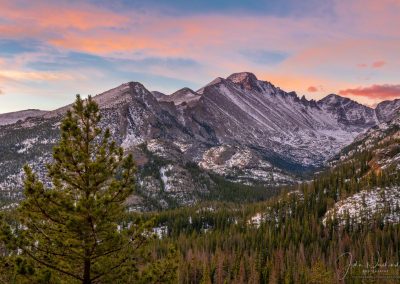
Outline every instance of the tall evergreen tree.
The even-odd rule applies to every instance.
[[[133,283],[144,254],[143,248],[150,234],[146,233],[147,226],[142,220],[124,225],[126,199],[134,190],[135,165],[132,156],[125,156],[122,149],[111,140],[110,130],[102,131],[99,125],[101,117],[98,106],[90,96],[85,102],[78,95],[75,103],[62,122],[60,143],[54,148],[53,163],[48,166],[48,176],[50,182],[40,181],[29,166],[25,166],[25,199],[20,205],[17,211],[18,226],[14,228],[8,227],[8,231],[4,235],[7,243],[13,245],[18,252],[17,272],[19,279],[35,279],[39,282],[56,283],[108,283],[114,279],[119,283]]]

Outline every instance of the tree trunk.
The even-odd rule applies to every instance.
[[[90,269],[91,262],[90,264],[90,259],[85,259],[84,264],[84,274],[82,284],[91,284]]]

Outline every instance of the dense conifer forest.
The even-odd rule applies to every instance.
[[[397,266],[400,260],[400,225],[382,221],[386,211],[381,211],[368,219],[358,222],[347,217],[344,221],[336,218],[323,222],[324,215],[336,202],[363,190],[397,186],[400,182],[400,172],[394,167],[381,171],[373,171],[371,167],[372,151],[367,151],[356,155],[353,159],[315,177],[312,181],[291,188],[287,188],[280,195],[265,202],[250,204],[226,203],[213,202],[192,208],[179,209],[150,215],[154,218],[157,224],[168,227],[168,234],[153,243],[154,255],[161,255],[171,245],[177,247],[180,253],[180,262],[178,271],[179,283],[364,283],[369,279],[374,283],[399,283],[399,270]],[[385,208],[399,213],[399,204],[394,208]],[[262,219],[259,223],[253,215]],[[363,272],[369,266],[374,268]]]

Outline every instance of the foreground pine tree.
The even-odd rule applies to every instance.
[[[54,149],[52,164],[48,166],[48,174],[51,181],[50,187],[38,179],[29,166],[25,166],[25,200],[20,205],[17,212],[17,227],[3,226],[3,239],[10,249],[14,249],[14,257],[17,282],[34,279],[43,283],[110,283],[130,283],[140,281],[138,271],[145,271],[143,262],[144,246],[150,235],[147,231],[146,224],[142,221],[130,223],[124,222],[126,216],[124,203],[134,189],[135,166],[132,156],[123,156],[123,150],[115,145],[108,130],[103,132],[99,127],[100,117],[98,106],[90,97],[86,102],[78,96],[72,110],[68,112],[61,126],[61,141]],[[168,281],[174,278],[161,269],[162,265],[158,262],[156,270]],[[155,272],[148,269],[150,277],[162,282]],[[174,273],[170,265],[167,269],[169,274]]]

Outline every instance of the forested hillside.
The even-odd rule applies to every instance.
[[[332,169],[319,175],[312,181],[290,188],[279,196],[269,201],[255,204],[211,203],[196,207],[158,213],[154,217],[159,225],[155,230],[161,238],[154,243],[154,251],[160,253],[171,244],[179,248],[181,254],[179,273],[180,283],[342,283],[362,283],[369,277],[387,277],[384,283],[398,283],[400,275],[398,267],[379,269],[380,265],[389,264],[396,265],[400,260],[400,227],[397,219],[391,219],[386,217],[400,215],[398,192],[400,183],[400,171],[393,165],[380,171],[373,170],[371,161],[375,158],[373,150],[361,152]],[[382,195],[383,204],[376,204],[362,219],[352,218],[351,209],[338,216],[332,211],[337,205],[361,191]],[[380,264],[363,272],[371,263]]]

